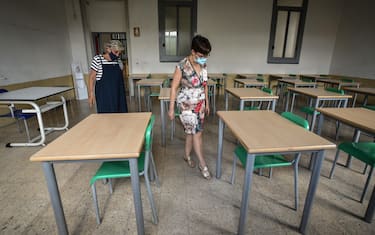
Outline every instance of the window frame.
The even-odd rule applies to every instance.
[[[158,4],[159,34],[159,58],[160,62],[177,62],[183,59],[187,55],[180,55],[174,56],[166,55],[165,44],[165,7],[191,7],[191,34],[189,40],[190,41],[197,31],[197,0],[184,1],[180,0],[158,0]],[[177,26],[179,22],[179,18],[177,14]],[[178,44],[176,50],[178,52]],[[177,38],[178,36],[178,32],[177,30]]]
[[[302,7],[278,6],[277,4],[278,0],[273,0],[273,7],[271,25],[269,44],[268,51],[267,63],[276,64],[299,64],[303,38],[306,16],[307,12],[308,0],[303,0]],[[288,11],[288,21],[289,19],[290,12],[300,12],[300,17],[297,36],[295,53],[293,58],[277,57],[273,57],[273,51],[275,42],[276,34],[277,19],[279,11]],[[286,38],[288,36],[287,32],[284,37],[284,42],[283,55],[285,55]],[[287,26],[288,29],[288,23]]]

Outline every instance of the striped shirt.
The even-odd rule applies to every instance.
[[[119,61],[109,61],[105,59],[103,55],[95,55],[91,64],[90,68],[96,72],[96,79],[97,81],[101,80],[103,73],[103,64],[108,65],[106,64],[112,65],[119,64],[121,70],[122,68],[122,63],[120,59],[117,60]]]

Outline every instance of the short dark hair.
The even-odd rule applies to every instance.
[[[200,35],[196,35],[192,40],[191,49],[195,51],[196,52],[204,54],[202,55],[207,55],[210,53],[211,49],[211,45],[208,39]]]

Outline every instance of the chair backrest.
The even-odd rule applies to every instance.
[[[153,127],[155,120],[155,116],[156,115],[152,114],[150,120],[146,129],[145,136],[145,151],[147,151],[151,150],[152,146],[152,133]]]
[[[170,87],[170,78],[166,78],[163,82],[162,87],[166,88]]]
[[[302,75],[300,77],[303,82],[314,82],[314,79],[310,77]]]
[[[332,87],[328,87],[324,89],[327,91],[338,93],[342,95],[344,95],[344,90],[343,90],[336,88]]]
[[[260,82],[264,82],[264,79],[260,77],[256,78],[256,80]]]
[[[309,124],[307,120],[293,113],[289,112],[283,112],[281,115],[281,116],[298,125],[302,127],[307,130],[309,130]]]
[[[264,87],[263,86],[262,91],[270,94],[271,95],[273,95],[273,92],[271,88],[268,88]]]

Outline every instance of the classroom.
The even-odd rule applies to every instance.
[[[375,57],[374,2],[369,0],[235,0],[74,0],[26,1],[14,0],[0,3],[0,173],[0,214],[1,234],[277,234],[374,234],[375,184],[371,177],[375,162]],[[110,74],[119,77],[117,85],[127,111],[106,111],[108,104],[99,99],[100,79]],[[200,109],[191,123],[181,97],[190,95],[186,65],[198,78]]]

